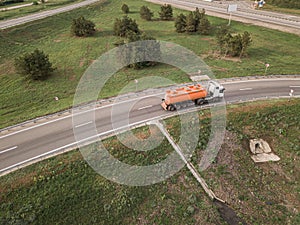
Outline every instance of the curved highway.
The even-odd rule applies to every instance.
[[[65,12],[70,11],[74,9],[89,5],[98,1],[100,0],[87,0],[82,2],[74,4],[51,10],[44,11],[17,18],[13,19],[5,20],[0,22],[0,29],[4,29],[15,26],[23,24],[30,22],[48,17],[54,15]]]
[[[300,17],[295,15],[290,15],[279,13],[271,12],[260,10],[256,10],[249,8],[238,7],[237,11],[232,13],[232,20],[235,20],[243,22],[250,22],[261,26],[270,27],[271,24],[277,27],[275,28],[285,31],[288,27],[290,30],[288,31],[300,34]],[[227,10],[228,4],[236,4],[240,2],[220,2],[216,1],[211,3],[198,0],[145,0],[154,3],[164,4],[165,3],[170,4],[176,7],[190,10],[194,10],[196,7],[201,8],[205,8],[208,15],[216,16],[228,19],[229,15],[228,16]],[[23,24],[48,17],[57,14],[65,12],[97,2],[98,0],[87,0],[82,2],[66,6],[56,9],[44,11],[21,17],[0,22],[0,29],[4,29],[15,26]]]
[[[50,116],[31,121],[6,129],[0,130],[0,175],[2,175],[26,165],[65,151],[73,149],[77,146],[73,131],[72,116],[70,112],[66,111]],[[95,121],[98,132],[98,137],[103,138],[112,135],[123,126],[123,121],[129,118],[130,127],[142,125],[156,118],[164,118],[170,116],[171,112],[163,111],[160,105],[161,99],[164,95],[166,88],[154,89],[125,95],[113,104],[113,98],[103,102],[99,102],[95,110]],[[237,80],[221,82],[226,89],[225,94],[225,101],[229,103],[259,99],[275,98],[282,97],[289,97],[290,90],[293,89],[293,97],[300,97],[300,77],[296,76],[292,78],[265,79],[249,80]],[[93,122],[85,118],[80,123],[73,125],[85,132],[92,128]],[[87,105],[80,109],[81,115],[88,113],[94,112],[94,109]],[[112,116],[112,105],[116,113],[117,108],[117,121],[114,121],[114,127],[112,127],[112,120],[116,120]],[[128,114],[125,109],[131,101],[135,103]]]
[[[272,28],[271,24],[273,27],[283,31],[288,31],[288,27],[290,32],[300,34],[300,17],[295,15],[291,15],[261,10],[257,10],[245,7],[240,7],[241,5],[237,2],[232,1],[230,2],[221,2],[217,1],[211,2],[206,2],[199,0],[145,0],[147,1],[160,4],[171,4],[172,6],[188,10],[194,10],[197,6],[199,9],[204,8],[209,16],[210,15],[224,18],[229,20],[229,14],[227,10],[229,4],[239,4],[236,12],[232,12],[232,20],[238,20],[236,21],[246,22],[261,26],[268,27]]]

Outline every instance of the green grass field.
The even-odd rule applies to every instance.
[[[0,178],[0,224],[72,224],[76,223],[121,224],[199,224],[207,225],[225,224],[217,211],[189,171],[185,168],[172,177],[158,184],[142,187],[130,187],[113,183],[98,175],[88,166],[78,151],[73,151],[68,153],[40,162]],[[300,219],[299,210],[299,128],[300,124],[299,120],[300,100],[296,99],[289,102],[285,100],[271,101],[264,101],[246,104],[233,105],[228,108],[227,132],[222,148],[213,164],[202,174],[211,188],[215,191],[216,195],[227,201],[234,210],[249,224],[259,224],[272,225],[289,224],[294,225],[299,224]],[[102,142],[113,156],[124,162],[134,165],[149,165],[163,160],[172,149],[165,139],[159,147],[147,152],[139,152],[128,149],[114,137]],[[250,158],[248,143],[250,138],[262,138],[268,142],[275,153],[282,159],[278,162],[274,162],[255,164]],[[192,160],[195,165],[200,161],[209,133],[209,111],[201,111],[199,115],[201,123],[200,141]],[[166,121],[168,129],[176,140],[178,134],[178,121],[175,116]],[[143,127],[134,131],[135,135],[141,138],[147,138],[149,134],[148,127]],[[93,145],[86,148],[93,148]]]
[[[36,117],[71,107],[76,87],[80,78],[89,65],[103,53],[113,48],[115,43],[121,39],[113,35],[113,28],[114,18],[122,17],[121,7],[122,3],[118,1],[108,0],[66,13],[17,27],[8,29],[0,32],[0,83],[2,88],[0,92],[0,128],[15,124]],[[298,58],[300,53],[298,36],[277,31],[236,22],[232,22],[232,29],[237,32],[250,31],[253,38],[253,44],[248,51],[248,56],[240,60],[229,58],[224,59],[218,56],[215,35],[205,36],[181,34],[176,34],[173,21],[165,22],[156,20],[160,6],[140,1],[129,0],[125,2],[129,5],[131,13],[128,15],[136,20],[141,30],[153,36],[159,40],[174,42],[193,51],[202,58],[211,68],[217,78],[256,75],[264,75],[266,61],[270,64],[267,74],[298,74],[300,66]],[[140,70],[125,69],[119,72],[112,77],[100,94],[100,98],[116,95],[126,85],[135,79],[152,75],[165,77],[179,83],[190,81],[188,77],[177,69],[169,66],[160,65],[150,69]],[[37,48],[42,50],[49,55],[50,60],[56,68],[54,75],[47,80],[42,82],[25,80],[14,71],[14,59],[21,54],[32,51]],[[93,37],[85,38],[77,38],[70,35],[71,20],[82,15],[96,23],[97,32]],[[139,10],[142,5],[147,5],[155,14],[155,20],[149,22],[140,20]],[[228,23],[226,20],[210,17],[211,24],[215,26]],[[178,15],[183,10],[174,10],[174,14]],[[53,101],[56,96],[61,100]]]

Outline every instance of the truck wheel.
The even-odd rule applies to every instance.
[[[170,111],[175,111],[176,109],[177,108],[173,105],[170,105]]]
[[[172,107],[169,105],[167,105],[166,109],[168,110],[166,111],[171,111],[170,108]]]
[[[202,99],[197,99],[196,101],[196,105],[202,105],[204,102],[204,100]]]

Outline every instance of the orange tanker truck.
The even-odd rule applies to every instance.
[[[194,102],[196,104],[194,105],[199,105],[210,102],[219,100],[223,98],[224,96],[224,92],[225,88],[221,85],[215,81],[209,81],[207,87],[208,88],[205,88],[199,84],[190,85],[172,90],[167,90],[165,96],[165,97],[162,101],[161,106],[162,106],[164,110],[173,111],[190,102]]]

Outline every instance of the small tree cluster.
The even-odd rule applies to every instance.
[[[242,34],[232,34],[229,29],[230,28],[223,26],[225,27],[221,27],[217,33],[217,41],[220,48],[220,53],[225,55],[226,57],[227,55],[234,56],[239,56],[240,58],[245,54],[246,50],[250,45],[252,41],[250,33],[246,31]]]
[[[121,8],[121,10],[124,12],[122,13],[128,14],[129,12],[129,8],[127,4],[123,4]]]
[[[131,31],[129,31],[127,35],[127,43],[134,42],[138,43],[131,45],[125,44],[125,42],[119,43],[118,53],[119,61],[128,66],[128,68],[139,69],[156,65],[158,62],[150,61],[144,59],[155,59],[155,61],[161,58],[160,46],[159,42],[156,41],[156,39],[143,33],[141,35]],[[136,41],[144,41],[142,42],[138,42]]]
[[[165,4],[161,6],[161,11],[159,13],[160,19],[163,20],[172,20],[173,18],[173,10],[171,5],[169,4]]]
[[[127,37],[127,34],[130,32],[137,33],[135,34],[140,34],[140,29],[139,31],[138,25],[135,20],[132,19],[127,16],[125,16],[121,19],[117,18],[115,21],[114,26],[114,34],[117,36],[123,37]]]
[[[198,32],[202,34],[206,35],[210,33],[211,27],[209,20],[206,18],[204,9],[200,12],[198,8],[193,12],[190,12],[186,17],[183,13],[176,17],[175,24],[176,32],[181,33],[185,32],[189,33],[193,33]]]
[[[181,13],[180,15],[176,17],[175,22],[175,24],[176,32],[180,33],[184,33],[186,30],[186,17],[185,15]]]
[[[142,6],[140,9],[140,14],[141,18],[146,20],[149,21],[151,20],[154,14],[151,11],[147,6]]]
[[[53,71],[54,70],[50,61],[49,60],[48,56],[44,52],[37,49],[34,52],[30,53],[28,53],[22,56],[15,59],[15,66],[18,73],[26,77],[30,78],[34,80],[40,80],[44,79],[50,75]]]
[[[78,18],[73,20],[71,28],[72,35],[73,34],[76,36],[81,37],[85,36],[84,37],[93,35],[95,31],[95,25],[92,21],[88,20],[87,20],[82,16]]]

